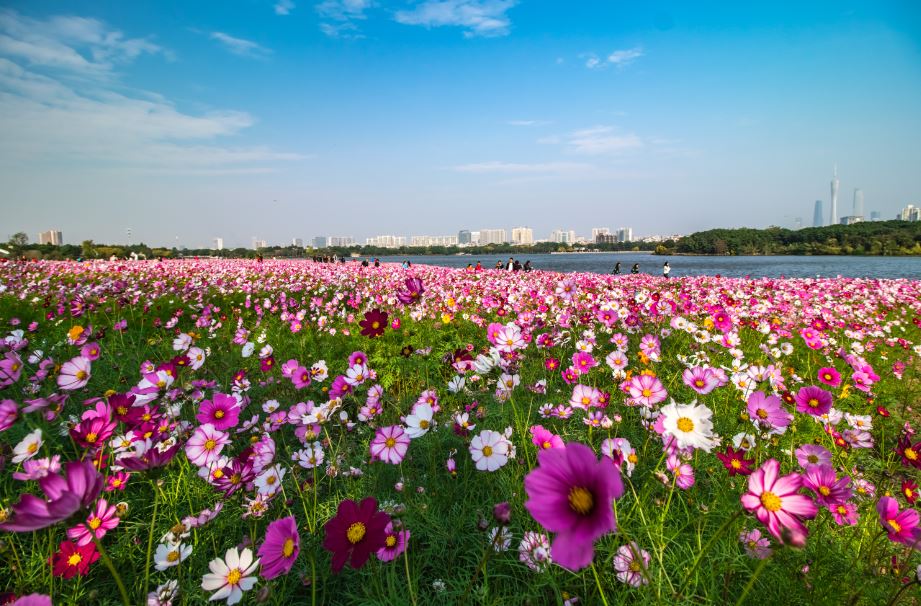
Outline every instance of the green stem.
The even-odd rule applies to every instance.
[[[904,584],[894,595],[887,603],[887,606],[894,606],[897,602],[902,593],[911,586],[919,584],[919,580],[915,580]]]
[[[677,596],[681,596],[690,583],[704,556],[713,544],[736,520],[742,513],[741,508],[721,526],[714,535],[713,535],[699,552],[694,562],[683,583],[677,592]]]
[[[131,602],[124,584],[120,576],[99,540],[91,530],[91,535],[104,564],[114,579],[116,583],[123,602],[124,606],[131,606]],[[145,600],[147,594],[146,583],[145,585]]]
[[[741,595],[737,601],[735,606],[741,606],[754,585],[759,576],[766,567],[773,554],[773,553],[762,560],[759,564],[748,583],[745,587]]]
[[[412,583],[410,573],[410,569],[408,559],[408,551],[409,549],[407,540],[407,544],[405,548],[403,553],[404,557],[404,562],[407,586],[411,599],[412,604],[415,606],[416,604],[416,599],[415,594]]]
[[[152,485],[154,492],[154,507],[148,539],[147,552],[145,562],[145,569],[144,592],[145,599],[148,594],[150,570],[151,566],[151,557],[155,527],[157,518],[159,499],[159,492],[156,486]]]
[[[602,602],[604,606],[608,606],[608,602],[601,584],[599,576],[595,565],[593,560],[591,567],[593,573],[597,588],[601,597]]]

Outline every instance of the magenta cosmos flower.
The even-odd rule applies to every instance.
[[[530,428],[530,432],[532,437],[532,441],[539,449],[562,448],[565,446],[561,437],[554,434],[540,425],[535,425]]]
[[[851,479],[848,475],[838,479],[834,469],[828,465],[811,465],[806,467],[803,477],[803,485],[814,493],[816,504],[829,507],[845,502],[853,496],[853,491],[849,486]]]
[[[267,528],[264,541],[258,550],[258,554],[262,565],[260,574],[263,578],[269,580],[287,574],[293,566],[299,554],[299,538],[296,521],[293,515],[273,521]]]
[[[376,557],[381,561],[392,561],[405,551],[410,535],[410,531],[405,529],[397,531],[394,526],[392,521],[387,524],[385,531],[385,541],[384,546],[377,550]]]
[[[397,297],[399,301],[405,304],[412,304],[419,300],[425,291],[422,281],[418,278],[413,277],[405,279],[405,290],[402,290],[397,293]]]
[[[708,368],[698,367],[685,369],[682,376],[684,383],[698,393],[704,395],[709,393],[719,386],[719,381],[715,374]]]
[[[322,547],[332,552],[332,571],[338,573],[348,560],[354,569],[361,568],[367,561],[371,554],[385,546],[386,538],[385,530],[391,519],[386,513],[378,511],[377,501],[372,497],[367,497],[359,504],[349,499],[343,500],[339,505],[337,514],[324,525],[325,535]]]
[[[115,528],[119,523],[119,519],[116,515],[116,507],[113,505],[110,506],[105,499],[100,499],[97,503],[94,509],[87,518],[85,522],[66,530],[68,538],[75,540],[78,546],[82,546],[93,542],[93,538],[100,539],[110,530]]]
[[[578,443],[568,443],[566,447],[541,450],[538,455],[539,466],[525,477],[525,489],[529,497],[525,505],[533,518],[551,532],[556,533],[551,549],[552,558],[558,564],[575,571],[588,566],[593,558],[595,540],[617,529],[611,502],[623,494],[623,486],[618,469],[611,460],[605,457],[599,461],[590,447]]]
[[[398,464],[402,461],[406,454],[410,440],[409,436],[405,432],[402,426],[396,425],[379,428],[370,444],[370,453],[373,460],[380,460],[387,463],[394,464]]]
[[[768,429],[784,429],[789,426],[792,420],[792,415],[783,408],[781,400],[776,396],[767,396],[763,391],[756,391],[749,396],[748,400],[747,409],[751,420],[761,427]]]
[[[748,485],[749,491],[741,497],[742,504],[749,512],[754,512],[759,521],[776,537],[790,543],[798,544],[803,543],[808,532],[801,519],[813,519],[819,510],[811,499],[798,493],[803,481],[799,474],[791,474],[779,477],[779,462],[774,459],[769,459],[749,477]]]
[[[88,507],[93,503],[103,488],[104,480],[90,461],[66,462],[64,478],[56,474],[49,474],[37,481],[49,500],[43,500],[31,494],[23,495],[19,502],[11,507],[13,514],[8,520],[0,525],[0,529],[15,532],[29,532],[43,528],[67,519],[81,508]]]
[[[214,392],[212,400],[203,400],[196,419],[202,424],[209,423],[216,429],[223,431],[234,427],[238,424],[240,408],[236,399],[232,396],[218,392]]]
[[[797,411],[815,416],[820,416],[826,413],[831,409],[833,401],[832,395],[828,392],[816,386],[808,386],[800,388],[795,397]]]
[[[919,528],[919,513],[913,509],[907,509],[900,512],[898,502],[892,497],[882,497],[877,505],[877,510],[880,517],[880,523],[891,541],[900,543],[913,548],[921,550],[921,528]]]
[[[819,382],[832,387],[838,387],[841,383],[841,374],[833,367],[824,367],[819,369],[817,374]]]

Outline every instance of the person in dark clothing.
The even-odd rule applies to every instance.
[[[374,267],[380,267],[380,262],[379,258],[375,258],[374,261]]]
[[[363,259],[361,263],[362,267],[368,267],[369,265],[368,261],[367,259]]]
[[[620,273],[620,268],[621,264],[618,260],[615,265],[613,271],[613,275],[619,275]]]
[[[500,270],[504,267],[501,261],[502,260],[497,260],[494,268],[498,270]]]
[[[513,263],[513,268],[512,266],[513,271],[521,271],[522,267],[522,265],[519,260],[516,259]]]
[[[532,265],[531,260],[527,260],[524,265],[524,268],[523,268],[525,272],[531,272],[532,270]]]
[[[632,266],[631,270],[631,274],[638,274],[639,272],[639,267],[638,263],[636,263]]]

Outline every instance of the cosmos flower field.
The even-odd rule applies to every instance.
[[[921,476],[921,282],[908,280],[679,278],[459,270],[431,267],[337,265],[299,261],[188,260],[157,262],[6,262],[0,273],[0,604],[464,604],[918,604],[921,569],[918,483]]]

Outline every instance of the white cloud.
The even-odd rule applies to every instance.
[[[323,33],[334,38],[338,37],[355,39],[363,37],[358,31],[358,25],[354,22],[366,19],[365,11],[373,7],[375,3],[371,0],[325,0],[316,6],[317,12],[324,21],[320,23],[320,28]]]
[[[600,58],[594,53],[587,53],[581,56],[586,58],[585,66],[590,69],[601,69],[613,66],[620,69],[629,65],[645,54],[641,46],[628,49],[615,50],[605,58]]]
[[[255,42],[248,40],[232,36],[222,32],[215,31],[209,34],[210,38],[220,43],[225,49],[234,54],[241,56],[255,58],[263,58],[273,53],[271,50],[262,46]]]
[[[279,0],[274,6],[274,10],[277,15],[284,16],[290,14],[296,5],[292,0]]]
[[[502,173],[506,174],[565,173],[584,172],[593,170],[594,166],[590,164],[566,162],[528,163],[514,163],[494,161],[488,162],[467,164],[455,166],[452,169],[458,172],[481,174]]]
[[[248,173],[275,170],[279,162],[304,158],[298,154],[282,153],[260,146],[223,146],[218,139],[239,134],[256,122],[247,112],[214,109],[196,116],[182,111],[161,95],[124,86],[109,71],[114,63],[126,63],[148,50],[96,21],[73,18],[52,18],[46,21],[29,20],[36,28],[29,32],[16,27],[25,20],[14,13],[5,12],[0,19],[0,98],[0,165],[7,170],[43,170],[49,165],[68,168],[191,174]],[[90,60],[79,51],[92,39],[99,50]],[[41,44],[37,44],[36,31],[44,32]],[[77,78],[86,75],[108,75],[103,78]],[[36,52],[23,53],[24,44]],[[46,49],[47,53],[37,53],[36,48]]]
[[[479,36],[486,37],[503,36],[508,34],[511,23],[506,12],[517,4],[517,0],[425,0],[411,10],[398,11],[395,15],[395,20],[400,23],[410,25],[421,25],[427,27],[453,26],[465,28],[464,35],[469,38]]]
[[[569,149],[574,153],[588,155],[597,155],[613,153],[641,147],[644,143],[636,134],[617,134],[614,128],[609,126],[595,126],[590,128],[574,131],[568,137],[566,143]]]
[[[623,67],[633,62],[644,55],[643,49],[640,47],[635,47],[630,49],[617,50],[611,53],[607,58],[607,62],[618,67]]]
[[[109,77],[117,65],[128,63],[143,54],[169,54],[147,38],[126,38],[122,32],[106,28],[103,23],[95,19],[67,16],[56,16],[43,21],[30,18],[9,10],[0,10],[0,55],[11,57],[24,61],[31,66],[68,71],[86,77]]]
[[[550,124],[551,122],[543,120],[511,120],[506,123],[511,126],[525,127],[536,126],[541,126]]]

